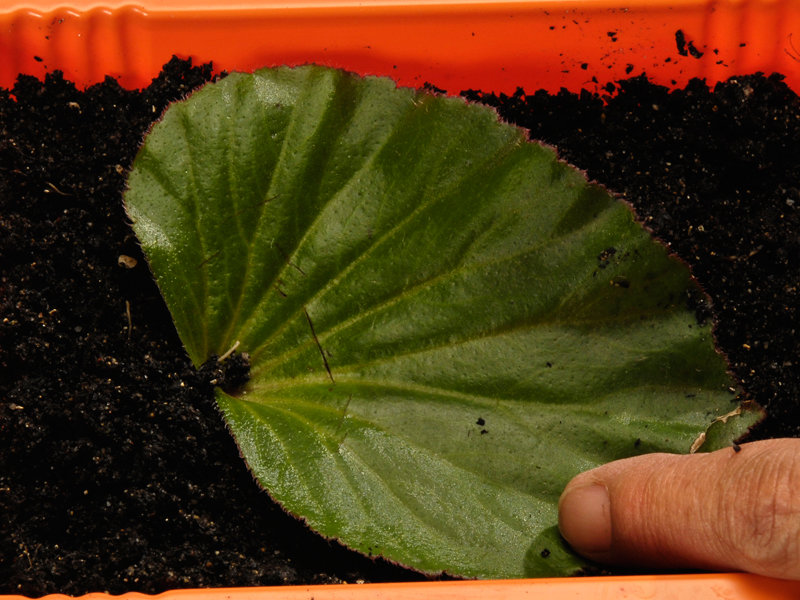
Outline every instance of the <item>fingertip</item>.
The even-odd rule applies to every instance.
[[[559,510],[558,523],[561,534],[574,550],[582,555],[589,556],[609,551],[612,543],[612,531],[610,497],[605,484],[591,481],[573,482],[566,488],[559,501]]]

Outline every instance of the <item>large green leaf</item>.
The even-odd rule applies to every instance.
[[[393,81],[311,66],[231,75],[171,107],[149,135],[133,166],[126,206],[191,359],[197,366],[239,341],[251,358],[252,378],[242,390],[217,391],[218,402],[251,470],[275,499],[322,534],[368,554],[383,556],[429,573],[443,571],[477,577],[512,577],[567,571],[569,567],[541,568],[526,553],[540,534],[555,523],[557,498],[571,476],[608,461],[651,451],[685,452],[714,418],[734,408],[725,362],[715,351],[709,327],[700,327],[685,303],[696,290],[686,269],[634,221],[629,208],[558,159],[553,150],[527,141],[524,131],[498,122],[494,112],[465,102],[394,87]],[[730,436],[743,432],[747,420],[739,418]]]

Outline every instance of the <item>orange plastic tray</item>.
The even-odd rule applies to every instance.
[[[645,72],[655,83],[683,86],[691,77],[704,77],[711,84],[737,74],[781,71],[795,91],[800,89],[800,0],[657,0],[562,2],[502,2],[434,0],[249,0],[229,5],[220,0],[145,0],[144,4],[76,2],[68,7],[43,0],[0,0],[0,87],[12,87],[18,73],[41,76],[57,68],[82,87],[99,82],[109,73],[128,89],[146,86],[173,54],[200,62],[213,61],[216,70],[248,70],[278,64],[321,63],[362,73],[391,76],[402,85],[419,86],[426,81],[455,94],[466,88],[511,93],[520,85],[530,93],[538,89],[596,90],[604,83]],[[583,599],[800,600],[800,583],[740,574],[712,574],[473,582],[449,582],[175,591],[158,596],[164,600],[272,600],[465,599]],[[702,56],[679,55],[675,35],[678,29]],[[86,600],[102,600],[106,595],[92,594]],[[128,594],[130,600],[146,598],[140,594]]]
[[[752,575],[731,574],[727,575],[694,575],[649,577],[643,576],[573,579],[444,582],[348,585],[182,590],[167,592],[154,597],[136,593],[125,594],[126,600],[149,600],[153,598],[164,600],[499,600],[736,600],[797,600],[800,596],[800,582],[780,581]],[[83,600],[108,600],[109,595],[97,593],[83,596]],[[72,600],[62,595],[49,595],[41,600]],[[26,600],[21,596],[3,596],[3,600]]]
[[[261,66],[313,62],[369,74],[390,75],[402,85],[419,86],[426,81],[455,94],[466,88],[511,93],[520,85],[530,93],[538,89],[595,89],[594,77],[600,84],[644,72],[661,85],[684,85],[691,77],[705,77],[710,84],[737,74],[782,71],[795,91],[800,88],[800,0],[634,0],[624,4],[616,0],[508,2],[433,0],[253,0],[229,4],[221,0],[145,0],[141,5],[118,0],[102,3],[76,0],[71,8],[44,0],[0,0],[0,86],[10,87],[19,72],[41,76],[49,70],[60,69],[79,85],[93,84],[112,73],[127,88],[145,87],[173,54],[203,62],[212,61],[218,70],[252,70]],[[679,55],[675,35],[679,29],[703,56]]]

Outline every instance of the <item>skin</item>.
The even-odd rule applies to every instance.
[[[686,568],[720,571],[744,571],[778,578],[800,580],[800,439],[779,439],[742,444],[738,452],[730,448],[711,453],[687,455],[652,454],[614,462],[579,475],[566,486],[559,504],[559,527],[563,536],[577,552],[602,564],[660,568]]]

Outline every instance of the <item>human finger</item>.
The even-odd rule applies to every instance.
[[[575,477],[566,487],[559,502],[559,527],[563,536],[577,552],[595,561],[607,564],[667,568],[689,568],[724,571],[744,571],[786,579],[800,579],[800,439],[781,439],[755,442],[711,453],[687,455],[651,454],[609,463]]]

